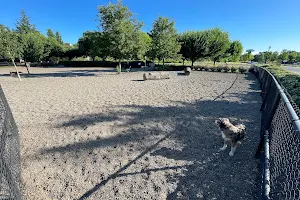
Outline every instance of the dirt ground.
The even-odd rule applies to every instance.
[[[32,75],[25,75],[25,68],[22,82],[9,76],[9,68],[0,68],[0,81],[5,93],[20,131],[23,193],[25,199],[36,200],[59,199],[220,199],[256,199],[259,179],[258,162],[254,157],[259,138],[260,122],[260,90],[254,76],[250,74],[239,74],[193,71],[190,76],[182,76],[176,72],[171,72],[171,80],[142,81],[143,72],[131,72],[117,75],[111,69],[97,68],[31,68]],[[244,123],[247,127],[246,139],[238,148],[234,157],[228,156],[229,150],[218,152],[223,142],[214,120],[220,117],[228,117],[236,123]]]

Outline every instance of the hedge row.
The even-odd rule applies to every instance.
[[[230,66],[224,65],[226,66],[198,66],[192,67],[192,69],[197,70],[203,71],[220,72],[226,72],[239,73],[237,72],[243,73],[247,72],[249,69],[249,67],[242,66],[236,67],[238,66]]]
[[[266,65],[261,67],[266,67],[279,81],[287,90],[288,92],[292,97],[295,103],[300,107],[300,75],[288,71],[279,66],[270,66]]]
[[[203,71],[220,72],[227,72],[238,73],[236,72],[244,73],[248,71],[248,68],[243,66],[238,67],[234,66],[220,66],[216,67],[210,66],[194,66],[193,65],[192,70]],[[162,65],[158,65],[157,68],[157,70],[170,71],[180,71],[184,70],[186,66],[167,65],[166,65],[163,67]]]

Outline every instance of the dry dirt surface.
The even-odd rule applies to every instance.
[[[254,156],[259,139],[261,98],[258,84],[253,74],[240,74],[192,71],[191,76],[183,76],[173,71],[169,80],[142,81],[143,72],[132,72],[116,75],[113,69],[97,68],[31,68],[32,75],[26,75],[26,70],[21,68],[23,80],[19,82],[17,78],[8,76],[10,69],[2,67],[0,81],[20,131],[22,175],[22,184],[24,199],[37,200],[60,199],[68,200],[75,199],[232,199],[257,199],[259,174],[258,163]],[[246,138],[238,148],[233,158],[228,155],[229,150],[219,151],[224,143],[214,122],[219,117],[227,117],[236,123],[244,123],[247,128]]]

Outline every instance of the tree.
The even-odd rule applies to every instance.
[[[0,57],[6,57],[10,59],[12,61],[17,73],[19,79],[21,82],[21,79],[18,70],[14,61],[16,57],[17,58],[20,57],[20,56],[22,52],[22,47],[19,43],[19,41],[18,34],[12,31],[8,28],[2,25],[0,25]]]
[[[58,31],[56,31],[55,36],[56,39],[59,44],[63,45],[63,41],[61,36]]]
[[[150,49],[150,47],[152,40],[150,36],[146,33],[144,32],[140,32],[139,34],[138,43],[136,51],[136,53],[135,57],[138,59],[144,59],[144,58],[147,54],[147,53]]]
[[[178,40],[178,37],[177,32],[174,26],[175,22],[163,17],[159,17],[158,19],[154,21],[152,30],[150,31],[150,35],[152,39],[151,47],[150,48],[151,54],[160,60],[162,59],[163,61],[163,67],[164,65],[164,60],[167,58],[173,58],[177,56],[177,54],[180,50],[181,46]]]
[[[254,56],[254,60],[253,61],[261,63],[265,61],[265,56],[264,52],[261,52],[255,55]]]
[[[83,33],[83,37],[80,38],[78,42],[78,48],[82,55],[89,56],[94,60],[96,56],[100,56],[104,61],[109,54],[109,51],[108,42],[103,33],[94,31],[95,32],[87,31]]]
[[[56,37],[52,30],[51,29],[47,29],[47,37],[50,38],[56,38]]]
[[[243,47],[241,42],[239,41],[232,41],[230,44],[229,49],[228,47],[227,52],[230,56],[232,61],[236,62],[239,61],[241,55],[243,51]]]
[[[215,66],[215,62],[220,60],[221,58],[228,57],[227,53],[226,55],[226,50],[229,48],[230,44],[229,36],[227,32],[223,32],[222,30],[218,28],[213,28],[215,29],[209,30],[209,54],[211,55],[209,55],[212,59],[214,63],[214,67]]]
[[[297,52],[295,51],[289,51],[289,53],[288,57],[289,63],[294,63],[296,60],[297,56]]]
[[[273,62],[278,60],[279,53],[276,51],[274,51],[271,56],[271,59],[269,59]]]
[[[69,48],[71,49],[67,49],[64,54],[65,57],[68,57],[69,60],[72,60],[73,58],[82,56],[82,55],[79,49],[77,48]]]
[[[23,54],[25,61],[34,62],[41,61],[44,57],[44,46],[46,45],[47,39],[45,36],[40,33],[36,31],[37,32],[30,32],[22,37],[24,37],[25,44]]]
[[[198,32],[193,31],[189,31],[187,32],[186,32],[181,35],[179,40],[181,44],[181,48],[180,53],[184,59],[186,59],[192,61],[192,67],[194,62],[200,58],[204,58],[208,55],[209,49],[208,32],[206,31],[196,31]]]
[[[248,61],[252,60],[251,59],[252,52],[254,52],[254,50],[252,49],[247,49],[246,52],[248,56]]]
[[[241,61],[245,62],[250,61],[254,59],[254,57],[251,53],[250,55],[247,53],[243,54],[242,54],[240,58]]]
[[[49,60],[51,56],[52,57],[62,57],[64,52],[63,46],[54,38],[51,37],[47,39],[44,45],[44,59],[45,59]]]
[[[22,34],[27,34],[27,33],[36,31],[35,25],[32,25],[29,20],[29,18],[26,14],[24,10],[21,10],[21,16],[20,20],[17,21],[16,26],[16,32]]]
[[[119,60],[119,66],[121,66],[121,59],[132,58],[136,53],[136,49],[138,44],[137,42],[142,24],[132,17],[132,13],[130,11],[127,6],[123,6],[122,1],[118,0],[117,4],[110,3],[106,6],[102,6],[98,7],[98,11],[99,11],[98,15],[100,24],[99,28],[106,44],[110,51],[109,52],[110,56]]]
[[[286,60],[290,59],[289,58],[288,55],[289,57],[289,53],[288,50],[284,49],[279,56],[279,58],[281,61]]]

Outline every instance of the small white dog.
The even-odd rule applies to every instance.
[[[246,127],[242,124],[237,125],[233,125],[229,120],[228,118],[221,118],[215,121],[215,122],[219,127],[221,131],[222,138],[224,139],[224,144],[222,148],[219,149],[222,151],[224,151],[229,143],[231,146],[231,150],[229,154],[229,156],[233,156],[236,150],[237,145],[238,143],[241,144],[241,140],[245,137],[246,129]]]

